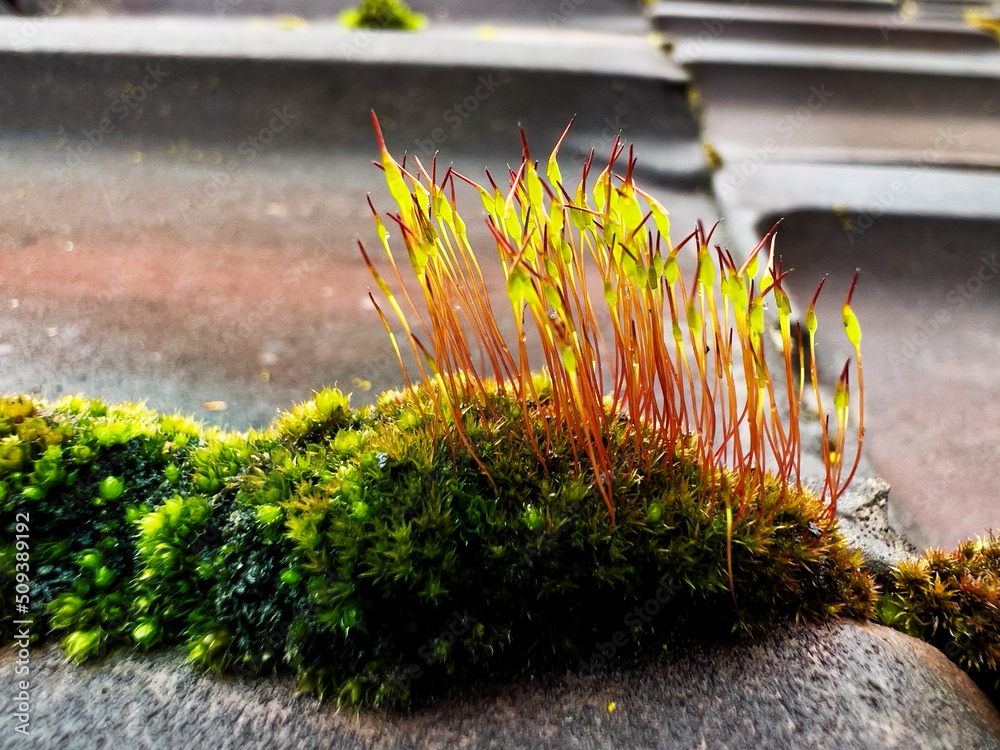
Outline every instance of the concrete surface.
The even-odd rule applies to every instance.
[[[508,0],[498,3],[487,0],[413,0],[407,5],[425,16],[430,25],[465,24],[527,24],[561,29],[578,28],[644,34],[647,28],[642,18],[642,4],[636,0]],[[225,18],[281,18],[284,25],[299,28],[302,21],[334,20],[344,9],[359,4],[353,0],[157,0],[13,0],[29,15],[156,16],[189,16]]]
[[[154,408],[179,409],[237,429],[266,426],[275,412],[334,382],[363,402],[402,382],[386,337],[366,295],[370,282],[355,241],[378,247],[365,197],[370,192],[379,209],[388,209],[368,110],[378,111],[391,151],[416,153],[427,163],[435,150],[475,180],[490,166],[498,177],[520,158],[519,128],[524,127],[537,155],[543,159],[570,118],[577,117],[562,152],[565,173],[576,171],[590,147],[606,154],[619,132],[637,147],[644,165],[638,174],[670,207],[680,237],[699,219],[715,220],[712,204],[697,191],[709,181],[695,121],[687,107],[684,74],[643,39],[573,31],[555,42],[562,64],[548,67],[554,53],[539,34],[503,32],[486,39],[471,29],[406,34],[350,32],[316,23],[301,33],[229,20],[48,19],[22,52],[0,20],[0,247],[4,259],[0,293],[7,312],[0,320],[0,388],[48,395],[82,391],[114,400],[145,399]],[[466,218],[485,257],[493,253],[477,196],[467,195]],[[201,405],[226,402],[226,411],[206,412]],[[499,268],[492,268],[492,283],[501,292]]]
[[[290,679],[211,678],[189,672],[174,653],[114,654],[105,661],[83,667],[61,664],[61,656],[51,648],[33,654],[30,661],[30,740],[14,735],[7,716],[0,747],[64,748],[125,747],[136,750],[205,747],[242,750],[438,748],[448,747],[541,750],[556,748],[761,750],[868,750],[879,747],[915,750],[967,749],[988,750],[1000,747],[1000,715],[969,678],[936,649],[884,627],[841,622],[819,627],[781,627],[751,642],[723,644],[684,640],[670,641],[663,651],[637,660],[632,653],[613,658],[608,668],[589,675],[526,675],[507,685],[487,685],[465,697],[443,700],[407,716],[351,715],[294,694]],[[4,695],[16,695],[12,655],[0,655],[0,685]]]
[[[156,17],[152,18],[114,17],[87,18],[59,17],[36,19],[5,18],[0,25],[0,52],[112,55],[137,55],[148,58],[181,56],[212,59],[348,62],[405,66],[521,69],[626,76],[675,81],[685,81],[686,75],[658,50],[655,41],[639,35],[571,29],[553,35],[552,30],[521,26],[432,26],[417,32],[346,29],[335,21],[323,21],[290,28],[278,19]],[[25,26],[36,25],[31,34],[25,32]]]
[[[651,5],[647,12],[653,26],[681,48],[706,45],[717,39],[796,43],[801,44],[845,46],[865,46],[873,48],[914,48],[944,51],[997,50],[996,36],[971,26],[962,19],[921,17],[919,13],[908,14],[897,8],[848,10],[831,8],[824,4],[788,6],[773,5],[727,4],[705,0],[691,2],[661,1]]]
[[[258,29],[230,20],[51,19],[30,41],[11,42],[16,24],[0,18],[0,143],[11,138],[66,138],[73,149],[80,140],[144,150],[146,141],[180,139],[234,150],[287,105],[295,124],[282,130],[273,147],[331,150],[371,148],[370,110],[377,110],[393,150],[504,155],[506,144],[517,144],[520,127],[536,142],[551,144],[575,114],[575,126],[566,148],[581,154],[595,145],[607,149],[620,131],[665,172],[692,175],[705,184],[705,166],[695,122],[687,107],[685,75],[643,39],[579,32],[569,33],[555,48],[539,34],[506,34],[484,39],[471,29],[421,33],[365,32],[358,35],[330,25],[299,34],[274,28]]]

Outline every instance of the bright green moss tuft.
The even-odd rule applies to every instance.
[[[401,0],[362,0],[358,7],[347,9],[341,13],[340,20],[343,25],[349,28],[362,28],[392,30],[417,30],[426,24],[426,18],[422,15],[413,11]]]
[[[195,422],[164,416],[132,404],[110,406],[100,401],[71,396],[50,405],[24,396],[0,399],[0,426],[7,462],[0,464],[0,492],[4,521],[3,552],[5,593],[16,578],[15,559],[19,551],[30,579],[30,609],[17,615],[34,618],[33,638],[37,640],[49,627],[62,632],[71,656],[81,660],[121,640],[129,621],[127,602],[136,568],[135,522],[177,489],[164,479],[165,467],[187,465],[189,448],[209,438]],[[0,611],[0,632],[9,639],[14,612],[10,595]],[[25,538],[16,541],[13,535],[19,520],[27,530]],[[182,479],[178,471],[177,484],[190,484],[190,475]]]

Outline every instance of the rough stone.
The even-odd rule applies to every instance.
[[[59,652],[51,647],[33,654],[31,664],[31,739],[37,748],[226,748],[280,750],[284,748],[532,748],[710,748],[721,750],[796,748],[851,750],[882,748],[933,749],[1000,748],[1000,715],[969,678],[932,646],[877,625],[839,622],[818,627],[790,626],[776,629],[765,637],[738,643],[676,642],[648,658],[621,657],[600,673],[524,677],[511,684],[486,686],[476,694],[442,700],[409,716],[355,715],[302,696],[294,697],[291,679],[212,678],[189,671],[174,653],[117,653],[90,667],[63,666]],[[0,688],[5,696],[15,695],[14,658],[8,651],[0,661]],[[23,747],[13,732],[4,732],[0,747]]]
[[[863,477],[852,483],[838,500],[838,528],[845,538],[849,546],[860,550],[864,556],[868,569],[878,577],[887,576],[892,566],[907,558],[916,556],[919,551],[893,528],[888,517],[888,501],[890,485],[879,477]]]

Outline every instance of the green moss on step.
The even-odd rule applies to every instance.
[[[871,583],[811,495],[772,491],[732,523],[732,561],[737,598],[735,607],[728,587],[726,507],[735,505],[726,475],[707,488],[692,451],[662,456],[649,472],[622,472],[615,485],[617,523],[612,527],[589,474],[576,471],[571,445],[556,445],[543,466],[520,431],[511,429],[503,441],[480,445],[476,456],[456,450],[439,428],[435,393],[425,389],[414,397],[387,393],[376,406],[352,412],[340,392],[328,390],[283,416],[265,433],[221,434],[139,408],[69,398],[53,405],[10,398],[2,410],[25,455],[3,467],[5,518],[30,515],[31,598],[37,638],[52,630],[73,660],[82,661],[120,643],[144,647],[183,643],[193,664],[221,671],[295,670],[303,686],[353,706],[400,707],[522,668],[600,667],[599,644],[615,636],[641,648],[674,627],[756,630],[776,620],[871,616],[874,594]],[[495,393],[491,400],[500,424],[520,424],[522,407]],[[605,436],[611,454],[626,454],[624,427]],[[14,559],[13,524],[7,523],[4,542],[6,572]],[[467,423],[470,436],[496,435],[496,426]],[[542,430],[544,403],[529,414]],[[12,612],[4,617],[4,636],[10,639]]]

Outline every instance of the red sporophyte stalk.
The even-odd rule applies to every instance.
[[[700,225],[678,245],[670,245],[667,210],[633,181],[635,158],[629,149],[624,176],[614,170],[625,149],[616,139],[609,159],[587,191],[595,155],[592,151],[575,186],[564,183],[556,157],[567,127],[540,174],[522,134],[523,158],[504,192],[487,172],[488,188],[448,168],[439,184],[417,158],[415,174],[389,156],[377,119],[372,112],[385,178],[399,212],[385,214],[401,235],[413,276],[405,278],[390,249],[385,223],[372,206],[380,239],[404,302],[398,300],[362,246],[361,252],[380,290],[399,320],[423,380],[437,390],[438,427],[475,456],[476,450],[466,428],[466,417],[475,414],[484,425],[498,418],[489,396],[493,388],[520,406],[521,423],[497,428],[522,430],[543,468],[556,435],[568,436],[577,467],[588,463],[612,524],[616,515],[612,490],[615,471],[649,471],[652,462],[684,453],[696,455],[710,508],[721,497],[726,498],[727,531],[764,492],[768,473],[777,479],[782,492],[802,491],[800,418],[808,371],[826,445],[830,446],[829,417],[824,415],[815,352],[817,289],[807,311],[805,339],[798,323],[792,336],[792,307],[781,285],[785,275],[776,259],[774,226],[739,266]],[[859,412],[856,457],[847,478],[842,480],[850,398],[849,361],[834,392],[836,431],[832,449],[824,451],[826,474],[821,497],[832,521],[838,499],[858,468],[863,432],[860,328],[850,306],[857,276],[842,307],[845,330],[855,350]],[[455,179],[478,191],[502,266],[516,336],[513,351],[501,333],[484,278],[455,203]],[[775,379],[769,368],[767,308],[776,309],[783,372]],[[613,423],[620,420],[631,430],[630,453],[612,458],[606,439]],[[412,385],[400,346],[377,302],[407,386]],[[543,362],[531,362],[526,342],[529,329],[539,338]],[[604,290],[600,300],[587,291],[595,278]],[[695,268],[687,280],[681,266]],[[713,492],[725,483],[733,492]]]

